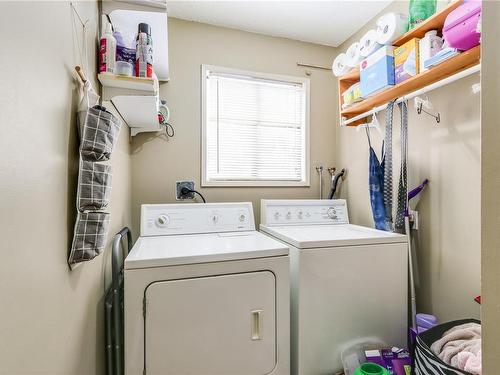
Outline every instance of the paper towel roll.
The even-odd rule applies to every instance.
[[[382,46],[382,45],[377,42],[377,31],[372,29],[367,32],[361,39],[359,43],[359,52],[361,57],[364,58],[368,57],[370,55]]]
[[[359,43],[355,42],[347,49],[346,53],[345,64],[350,67],[355,67],[359,64],[362,59],[360,55],[359,47]]]
[[[332,66],[332,70],[334,75],[338,77],[344,75],[349,72],[350,68],[346,63],[346,54],[344,53],[340,53],[334,60]]]
[[[384,45],[390,45],[407,31],[408,27],[408,18],[406,14],[391,12],[393,13],[388,13],[380,17],[377,22],[377,42]]]

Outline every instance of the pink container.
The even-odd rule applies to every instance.
[[[481,0],[470,0],[465,2],[448,15],[445,21],[443,29],[443,35],[449,46],[463,51],[468,50],[480,44],[480,40],[481,34],[478,30],[478,24],[480,20],[482,5]]]

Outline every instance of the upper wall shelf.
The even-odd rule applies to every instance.
[[[120,30],[124,35],[136,37],[138,23],[146,23],[150,25],[153,42],[153,58],[154,62],[153,67],[159,81],[169,81],[168,46],[168,19],[166,11],[166,2],[151,0],[105,0],[101,2],[103,15],[102,20],[103,30],[110,19],[114,29]]]
[[[159,96],[159,81],[168,81],[169,77],[168,54],[168,44],[166,4],[165,0],[103,0],[101,18],[103,30],[110,21],[114,30],[118,30],[126,37],[135,37],[139,23],[145,23],[150,24],[153,42],[153,68],[156,78],[145,78],[121,76],[110,74],[99,74],[98,78],[103,87],[102,94],[103,101],[111,102],[118,113],[131,129],[132,136],[142,132],[160,131],[162,127],[158,122]]]
[[[420,24],[415,28],[409,31],[402,36],[393,43],[394,46],[400,46],[410,40],[414,38],[423,38],[426,32],[433,30],[439,30],[443,27],[445,20],[449,13],[450,13],[460,5],[464,1],[460,0],[451,3],[443,9],[432,16]]]
[[[120,76],[109,74],[99,74],[98,78],[103,87],[102,94],[103,100],[111,102],[120,116],[128,124],[131,129],[131,135],[133,136],[141,132],[161,131],[161,126],[158,121],[158,113],[159,97],[158,93],[159,87],[158,81],[154,79],[134,77]]]
[[[448,83],[452,80],[460,78],[470,73],[469,68],[480,65],[481,46],[476,46],[449,59],[398,84],[365,99],[342,110],[343,101],[342,97],[342,93],[352,85],[360,81],[360,76],[359,69],[355,69],[338,79],[339,89],[339,105],[342,125],[347,125],[352,126],[361,124],[366,122],[366,117],[375,112],[374,108],[381,108],[389,102],[398,98],[406,97],[418,91],[426,90],[432,85],[434,88],[440,82],[444,84]],[[460,5],[463,1],[455,1],[448,6],[405,34],[393,44],[397,47],[414,38],[420,38],[424,36],[427,31],[436,29],[440,31],[443,27],[446,18],[448,14]]]

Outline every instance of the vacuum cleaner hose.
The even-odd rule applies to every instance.
[[[340,172],[332,175],[332,183],[330,193],[328,199],[333,199],[334,196],[336,192],[338,184],[338,182],[340,178],[345,176],[345,169],[342,169]]]

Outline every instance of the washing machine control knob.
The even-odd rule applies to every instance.
[[[336,208],[330,207],[327,212],[328,217],[331,219],[336,219],[337,217],[337,213],[335,209]]]
[[[279,220],[280,216],[280,213],[279,212],[275,212],[274,215],[275,220]]]
[[[165,227],[169,224],[170,220],[169,216],[164,214],[162,214],[157,218],[156,222],[159,227]]]
[[[303,212],[301,211],[300,210],[297,214],[297,216],[299,219],[303,219]]]
[[[245,222],[246,220],[246,215],[244,214],[240,214],[239,217],[239,221],[241,222]]]
[[[286,215],[286,219],[289,220],[292,218],[292,214],[289,210]]]
[[[214,214],[211,216],[211,220],[213,224],[217,224],[219,221],[219,216],[218,214]]]

